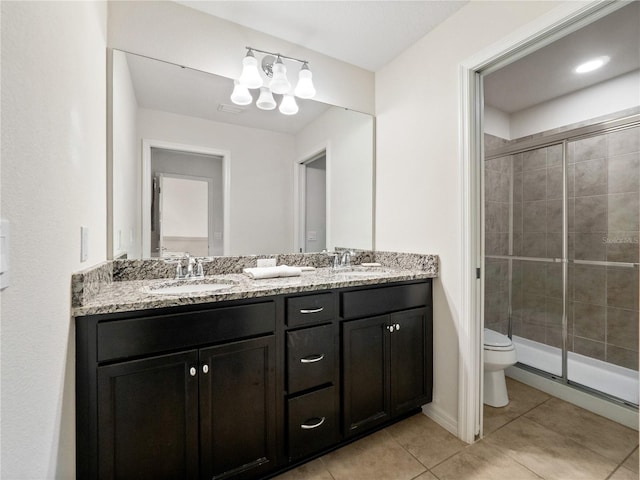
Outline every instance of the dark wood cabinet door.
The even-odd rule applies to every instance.
[[[200,350],[201,478],[213,479],[232,478],[257,478],[263,473],[275,467],[276,443],[275,336],[268,336],[255,339],[240,341]]]
[[[343,408],[345,435],[355,435],[368,428],[390,419],[389,366],[389,332],[387,328],[389,319],[387,315],[359,320],[343,322]]]
[[[415,309],[408,311],[392,314],[390,318],[390,324],[394,327],[394,331],[390,334],[391,362],[391,402],[394,416],[398,415],[427,403],[431,400],[432,369],[431,340],[431,323],[427,309]]]
[[[198,355],[196,349],[187,352],[119,363],[98,368],[98,439],[99,479],[173,479],[177,478],[198,479],[198,384],[197,371]]]

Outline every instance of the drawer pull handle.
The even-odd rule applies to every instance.
[[[310,314],[322,312],[325,309],[322,307],[315,309],[301,309],[300,312],[302,314]]]
[[[300,425],[301,429],[306,430],[314,429],[320,427],[324,423],[326,419],[325,417],[321,417],[319,421],[317,423],[309,425],[310,424],[304,423]],[[311,420],[316,420],[314,419],[308,419]]]
[[[314,355],[299,359],[301,363],[306,364],[318,362],[324,359],[324,354],[320,354],[318,355]]]

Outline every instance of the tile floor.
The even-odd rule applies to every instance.
[[[511,402],[504,408],[484,407],[485,439],[468,446],[423,414],[418,414],[277,477],[273,480],[526,480],[530,479],[569,480],[630,480],[639,478],[638,432],[555,398],[511,379],[506,379]]]

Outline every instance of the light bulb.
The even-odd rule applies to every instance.
[[[575,68],[575,72],[580,74],[590,72],[598,69],[605,65],[611,58],[607,56],[602,56],[590,60],[582,64]]]
[[[309,69],[307,64],[304,63],[299,73],[299,80],[294,92],[297,97],[305,99],[309,99],[314,97],[316,93],[312,80],[312,73]]]
[[[291,95],[284,95],[280,105],[279,110],[282,114],[287,115],[294,115],[298,113],[299,109],[294,97]]]
[[[239,105],[249,105],[253,100],[252,96],[246,86],[242,85],[238,80],[234,80],[234,88],[230,98],[233,103]]]
[[[282,61],[282,60],[279,56],[276,61],[273,65],[273,76],[269,84],[269,87],[272,92],[278,94],[285,94],[289,92],[291,85],[288,80],[286,76],[286,67]]]
[[[263,82],[257,67],[257,62],[253,53],[250,49],[243,60],[243,69],[239,79],[240,84],[248,88],[255,89],[262,86]]]
[[[256,106],[260,109],[265,110],[272,110],[276,108],[276,103],[272,94],[270,90],[266,87],[260,87],[260,96],[256,102]]]

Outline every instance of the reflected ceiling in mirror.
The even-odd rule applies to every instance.
[[[150,58],[113,50],[111,74],[112,96],[111,146],[109,184],[111,214],[108,220],[108,258],[141,258],[161,255],[160,247],[154,253],[149,237],[154,235],[154,216],[163,202],[154,188],[154,176],[164,175],[202,178],[205,174],[183,159],[176,159],[172,165],[157,166],[151,156],[155,150],[210,156],[223,164],[221,178],[213,181],[222,190],[212,194],[212,204],[224,204],[224,219],[209,219],[210,244],[220,244],[209,254],[240,255],[315,251],[314,246],[373,249],[373,181],[374,121],[373,116],[310,100],[298,99],[299,113],[291,116],[281,114],[278,110],[264,111],[254,106],[260,90],[251,90],[254,102],[244,108],[231,103],[233,80]],[[321,154],[326,155],[327,167],[324,180],[307,188],[306,163]],[[311,196],[319,189],[324,191],[324,196]],[[182,206],[186,216],[191,208]]]

